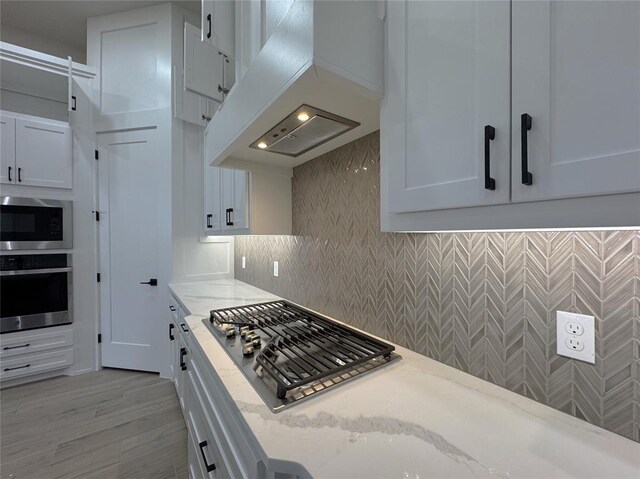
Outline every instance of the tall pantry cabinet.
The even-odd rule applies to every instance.
[[[386,94],[382,108],[381,133],[381,203],[384,231],[514,228],[628,226],[640,224],[640,26],[640,2],[463,1],[459,2],[410,1],[387,2]]]

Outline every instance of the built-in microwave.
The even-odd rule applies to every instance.
[[[63,200],[24,198],[1,196],[0,201],[0,250],[49,249],[72,249],[72,202]]]

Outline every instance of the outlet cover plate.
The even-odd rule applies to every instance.
[[[557,354],[563,356],[573,358],[593,364],[595,363],[595,324],[593,316],[579,314],[561,311],[557,311],[556,316],[557,348]],[[573,349],[570,345],[574,342],[570,339],[578,339],[585,345],[582,350]],[[570,324],[578,324],[584,332],[579,334],[572,334]]]
[[[279,275],[279,263],[278,261],[274,261],[273,264],[273,275],[274,277],[278,277]]]
[[[242,261],[241,263],[242,269],[246,269],[246,257],[244,256],[242,256]]]

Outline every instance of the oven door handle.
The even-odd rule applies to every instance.
[[[72,267],[67,267],[63,268],[51,268],[43,269],[21,270],[16,270],[0,271],[0,276],[12,276],[21,275],[36,274],[59,273],[66,273],[72,271]]]

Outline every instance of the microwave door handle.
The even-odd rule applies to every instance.
[[[51,268],[43,269],[21,270],[16,270],[0,271],[0,276],[13,276],[33,274],[63,273],[71,272],[73,268],[69,267],[63,268]]]

